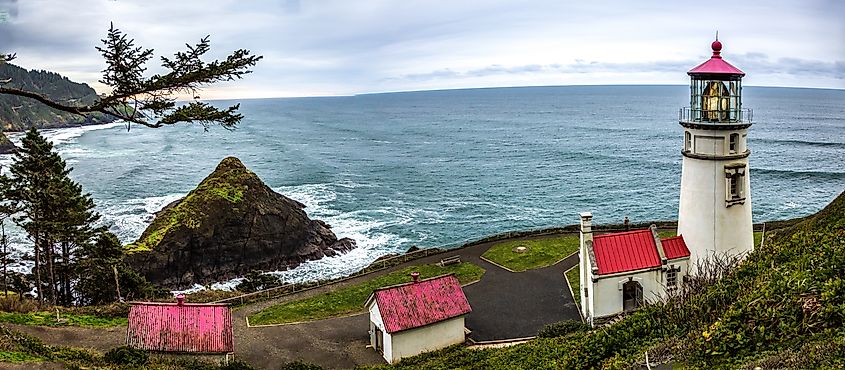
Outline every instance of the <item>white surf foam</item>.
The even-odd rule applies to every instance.
[[[173,193],[168,195],[124,200],[101,201],[98,208],[103,217],[102,222],[106,225],[111,225],[110,230],[117,235],[121,242],[125,243],[131,243],[138,239],[143,232],[153,220],[154,214],[170,203],[179,199],[185,195],[181,193]]]

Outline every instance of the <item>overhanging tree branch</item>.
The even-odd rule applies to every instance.
[[[95,48],[103,55],[107,66],[100,81],[113,90],[90,105],[75,105],[56,101],[38,93],[10,87],[0,87],[0,93],[33,99],[54,109],[84,116],[98,113],[110,115],[129,122],[155,128],[180,122],[198,123],[206,127],[213,124],[218,124],[226,128],[233,128],[244,117],[237,112],[239,104],[221,109],[200,101],[198,93],[202,88],[220,82],[241,79],[263,57],[252,55],[245,49],[236,50],[225,59],[206,62],[201,59],[210,49],[209,36],[204,37],[195,45],[186,44],[187,51],[175,53],[172,58],[161,57],[161,66],[169,72],[145,77],[146,64],[153,56],[153,50],[135,46],[134,41],[112,25],[102,42],[103,46]],[[180,105],[177,101],[177,95],[190,95],[193,101]],[[13,59],[15,55],[0,55],[0,63]]]

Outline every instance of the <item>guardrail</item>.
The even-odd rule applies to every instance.
[[[685,107],[679,109],[679,122],[692,122],[702,124],[711,124],[715,125],[724,124],[748,124],[752,123],[753,117],[753,110],[748,108],[715,110],[701,109]]]
[[[392,267],[408,261],[444,252],[444,250],[433,248],[428,249],[423,249],[399,255],[378,260],[374,262],[366,268],[358,270],[354,269],[349,269],[349,274],[339,278],[323,280],[305,283],[290,283],[254,292],[227,298],[212,302],[210,303],[236,303],[240,305],[254,301],[280,297],[333,284]]]

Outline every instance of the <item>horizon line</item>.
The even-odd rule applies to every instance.
[[[574,84],[570,85],[528,85],[506,86],[463,87],[451,88],[428,89],[412,90],[395,90],[346,94],[309,95],[295,96],[246,97],[199,99],[201,101],[220,101],[243,100],[284,99],[327,98],[335,98],[380,95],[421,93],[430,92],[464,91],[475,90],[511,89],[534,88],[586,87],[656,87],[689,86],[686,84]],[[845,91],[845,88],[831,87],[780,86],[762,85],[746,85],[742,87],[763,88],[778,88],[799,89],[824,90]],[[193,101],[180,99],[177,101]]]

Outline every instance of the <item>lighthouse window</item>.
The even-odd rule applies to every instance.
[[[730,181],[730,195],[732,199],[737,198],[738,198],[740,194],[739,189],[739,184],[738,177],[740,176],[731,176]]]
[[[692,147],[692,136],[690,132],[685,132],[685,145],[684,150],[688,152],[691,151]]]
[[[736,154],[738,151],[739,134],[733,133],[734,134],[730,134],[729,141],[729,153],[732,154]]]
[[[727,119],[727,116],[729,100],[730,95],[728,89],[722,81],[708,81],[703,93],[702,100],[702,108],[704,120],[711,121],[722,121]]]
[[[726,202],[728,207],[735,204],[741,204],[745,201],[743,183],[744,185],[745,167],[744,163],[739,165],[726,166],[725,170],[726,180]]]

